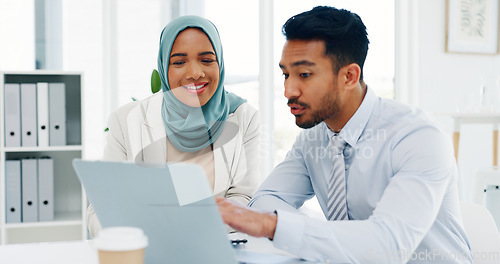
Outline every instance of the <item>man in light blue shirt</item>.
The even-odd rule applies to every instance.
[[[298,126],[305,128],[298,137],[284,161],[277,166],[255,194],[249,204],[250,208],[241,207],[225,199],[216,199],[224,222],[236,229],[254,236],[265,236],[273,240],[275,246],[305,259],[333,263],[473,263],[469,243],[462,224],[457,187],[457,169],[450,140],[421,110],[392,100],[377,97],[364,82],[362,69],[368,48],[368,40],[365,26],[357,15],[350,12],[329,7],[317,7],[289,19],[282,28],[287,40],[284,46],[280,64],[285,80],[285,95]],[[297,209],[315,194],[326,217],[336,215],[327,221],[311,218],[299,213]],[[334,139],[346,141],[341,161],[335,160]],[[332,208],[339,208],[338,213],[331,213]]]

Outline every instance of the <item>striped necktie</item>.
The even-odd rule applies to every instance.
[[[332,220],[348,220],[347,207],[346,197],[345,178],[345,167],[344,156],[343,152],[347,144],[340,136],[339,134],[335,134],[332,138],[333,152],[333,167],[330,179],[328,181],[328,186],[327,219],[331,221]]]

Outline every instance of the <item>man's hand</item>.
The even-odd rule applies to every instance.
[[[268,237],[269,239],[273,239],[277,223],[277,216],[275,213],[261,212],[235,203],[225,198],[215,198],[221,215],[224,222],[236,230],[257,237]]]

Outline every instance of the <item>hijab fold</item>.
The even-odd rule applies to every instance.
[[[236,110],[245,100],[232,93],[228,93],[224,88],[224,80],[225,72],[223,58],[222,47],[217,29],[209,20],[196,16],[182,16],[172,21],[163,29],[160,39],[160,45],[158,59],[158,70],[161,82],[161,87],[163,94],[163,99],[161,112],[167,136],[175,148],[183,152],[194,152],[202,149],[213,143],[221,134],[228,115]],[[214,94],[206,104],[200,107],[192,107],[185,104],[178,100],[172,92],[168,80],[168,71],[171,49],[178,34],[187,28],[199,28],[207,35],[211,42],[215,52],[219,68],[219,82],[216,90]]]

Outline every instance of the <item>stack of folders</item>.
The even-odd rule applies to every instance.
[[[34,222],[41,221],[54,221],[54,162],[52,158],[44,157],[39,159],[29,158],[18,160],[5,160],[6,180],[5,189],[6,197],[6,223]]]
[[[38,83],[6,83],[4,87],[5,137],[5,146],[10,147],[61,146],[66,145],[66,114],[65,83],[54,83],[40,82]]]

